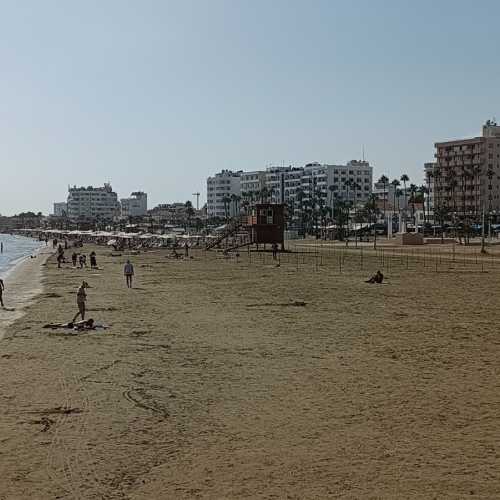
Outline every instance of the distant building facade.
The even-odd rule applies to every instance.
[[[55,202],[53,205],[53,215],[57,217],[64,217],[68,215],[68,206],[67,202]]]
[[[484,126],[482,136],[472,138],[435,143],[436,155],[436,162],[433,173],[433,202],[436,207],[440,207],[464,220],[476,217],[483,211],[500,212],[500,126],[495,122],[488,120]]]
[[[265,171],[239,172],[224,171],[207,179],[207,212],[209,217],[217,216],[223,218],[228,210],[230,216],[236,215],[238,204],[226,201],[236,197],[249,200],[282,204],[287,204],[294,214],[300,212],[302,206],[315,200],[317,204],[329,205],[334,197],[360,204],[365,203],[372,192],[373,168],[367,161],[359,161],[353,160],[344,165],[333,165],[314,162],[301,167],[287,166],[270,166]]]
[[[207,217],[217,217],[234,216],[238,214],[239,210],[237,203],[234,202],[235,198],[241,199],[241,177],[242,171],[234,172],[230,170],[222,170],[222,171],[207,179]]]
[[[252,200],[258,199],[259,196],[266,184],[266,173],[263,171],[252,171],[250,172],[242,172],[240,176],[240,183],[241,195],[243,198],[254,199]]]
[[[140,192],[133,192],[129,198],[124,198],[120,200],[121,210],[121,215],[123,218],[145,216],[147,213],[147,194],[139,191]]]
[[[110,184],[104,184],[104,187],[70,187],[68,191],[67,206],[67,214],[70,219],[86,218],[91,219],[103,219],[108,220],[112,219],[120,213],[120,206],[117,195],[113,190]]]

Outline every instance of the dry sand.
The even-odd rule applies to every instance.
[[[0,499],[189,499],[281,498],[296,499],[343,498],[498,498],[500,493],[500,340],[498,335],[500,266],[492,260],[484,273],[473,263],[440,262],[438,266],[416,260],[363,256],[363,270],[358,254],[288,255],[277,268],[268,256],[242,254],[238,262],[200,253],[191,261],[172,261],[162,251],[133,257],[137,276],[136,289],[126,290],[122,274],[124,257],[110,257],[108,249],[98,248],[100,271],[59,269],[52,257],[45,268],[43,293],[9,329],[0,346],[0,477]],[[75,291],[82,278],[90,282],[88,305],[91,317],[110,325],[109,330],[73,335],[41,329],[45,322],[70,320],[75,311]],[[363,279],[383,264],[388,268],[389,283],[380,286],[364,284]]]

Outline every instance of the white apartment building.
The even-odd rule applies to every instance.
[[[269,167],[266,172],[266,187],[271,192],[270,201],[273,203],[287,203],[295,199],[295,192],[300,186],[303,173],[303,167],[278,167]]]
[[[222,171],[207,179],[207,217],[216,217],[235,216],[239,211],[238,204],[231,201],[233,195],[241,199],[241,171],[235,172],[228,170],[222,170]]]
[[[132,217],[143,216],[147,214],[147,194],[143,192],[139,191],[137,192],[133,192],[129,198],[124,198],[120,200],[121,208],[121,216],[124,218],[128,217]]]
[[[327,185],[330,192],[335,194],[342,199],[351,201],[357,204],[362,204],[367,202],[372,192],[373,182],[373,168],[368,161],[363,161],[351,160],[345,165],[324,165],[327,169]],[[348,181],[356,184],[355,188],[346,186]]]
[[[235,195],[241,197],[243,193],[258,193],[265,187],[270,193],[266,201],[273,203],[286,203],[295,214],[300,211],[298,192],[302,191],[302,201],[308,201],[313,195],[316,199],[320,197],[324,199],[326,205],[330,205],[334,196],[360,204],[365,203],[372,192],[373,174],[373,169],[367,161],[359,161],[353,160],[344,165],[337,165],[321,164],[317,162],[307,164],[303,167],[283,166],[268,167],[265,172],[260,171],[248,172],[233,172],[225,170],[207,179],[207,211],[209,217],[217,216],[224,218],[227,208],[223,200]],[[236,215],[237,207],[236,203],[229,203],[229,216]],[[345,185],[349,181],[356,184],[355,188]],[[254,200],[258,201],[259,197],[255,195]]]
[[[373,169],[368,162],[352,160],[345,165],[336,165],[313,163],[305,165],[301,179],[300,189],[302,190],[306,201],[314,194],[316,199],[323,198],[326,204],[330,205],[334,197],[344,200],[348,200],[356,204],[365,204],[372,192]],[[352,185],[348,186],[349,181]]]
[[[67,215],[67,211],[68,207],[66,202],[55,202],[53,205],[53,215],[57,217],[62,217]]]
[[[254,171],[250,172],[241,172],[240,179],[241,195],[246,196],[253,199],[256,199],[266,184],[266,173],[263,171]]]
[[[110,184],[105,183],[103,187],[75,187],[69,188],[69,192],[67,200],[67,213],[69,218],[74,219],[81,217],[95,219],[111,219],[120,213],[120,206],[117,195],[113,190]]]

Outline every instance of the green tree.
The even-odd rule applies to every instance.
[[[387,176],[383,175],[379,178],[378,182],[383,185],[384,196],[383,201],[383,208],[384,226],[385,228],[386,220],[386,207],[387,191],[387,187],[389,180]]]
[[[406,183],[409,182],[409,177],[407,174],[403,174],[400,179],[403,183],[404,189],[404,198],[405,202],[404,203],[404,207],[403,216],[405,224],[405,229],[406,231],[407,217],[407,192]]]

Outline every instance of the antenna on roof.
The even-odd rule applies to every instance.
[[[364,163],[365,160],[365,148],[363,143],[362,150],[362,159]]]

